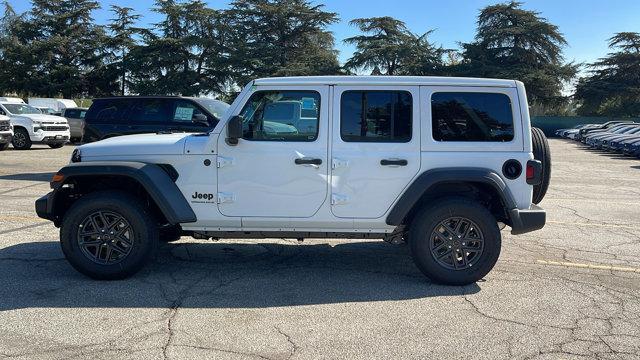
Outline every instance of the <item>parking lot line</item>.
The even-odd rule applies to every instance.
[[[574,226],[584,226],[607,227],[611,227],[616,228],[636,230],[640,230],[640,225],[636,226],[632,226],[615,224],[590,223],[585,223],[569,222],[559,221],[547,220],[546,223],[549,224],[556,224]]]
[[[586,268],[591,269],[612,271],[640,273],[640,268],[628,267],[622,267],[606,265],[602,265],[583,263],[562,262],[556,261],[540,260],[535,261],[540,264],[555,266],[571,267],[580,268]]]

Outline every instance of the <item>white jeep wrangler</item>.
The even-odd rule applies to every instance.
[[[483,278],[497,262],[501,247],[501,226],[508,224],[515,235],[543,228],[546,213],[537,205],[547,190],[550,168],[548,144],[539,129],[531,129],[524,84],[511,80],[421,77],[299,77],[256,79],[241,92],[223,118],[209,134],[152,134],[117,137],[77,147],[70,162],[53,177],[51,184],[53,191],[35,202],[38,216],[51,220],[60,228],[62,250],[69,261],[81,273],[97,279],[121,279],[136,273],[154,254],[159,240],[170,241],[186,235],[198,238],[369,238],[408,243],[418,268],[433,281],[450,284],[467,284]]]

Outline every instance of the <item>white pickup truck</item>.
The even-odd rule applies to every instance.
[[[40,143],[45,144],[53,148],[57,148],[61,147],[70,140],[70,135],[68,122],[65,118],[58,116],[44,114],[36,108],[30,105],[24,103],[21,99],[15,98],[0,97],[0,115],[4,115],[10,118],[14,133],[12,141],[13,147],[17,150],[23,150],[30,149],[33,143]]]

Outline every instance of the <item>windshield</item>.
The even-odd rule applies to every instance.
[[[32,106],[25,104],[11,104],[5,103],[3,105],[10,114],[14,114],[18,115],[25,114],[41,114],[42,112],[36,108]]]
[[[204,107],[213,115],[218,119],[222,119],[225,112],[229,109],[230,105],[222,101],[213,99],[201,98],[196,98],[195,101],[199,104]]]

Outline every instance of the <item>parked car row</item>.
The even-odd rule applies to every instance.
[[[29,105],[19,98],[11,97],[0,97],[0,150],[6,149],[11,142],[14,148],[20,150],[28,149],[35,143],[42,143],[56,149],[68,142],[92,142],[115,136],[146,133],[189,132],[194,133],[207,132],[214,127],[230,105],[221,101],[207,98],[197,98],[177,96],[122,96],[96,99],[89,108],[79,108],[72,100],[29,98]],[[275,111],[295,113],[294,104],[283,103]]]
[[[640,157],[640,123],[628,121],[612,121],[602,124],[583,124],[570,129],[561,129],[556,131],[556,135],[582,142],[592,148],[625,154],[626,155]]]

